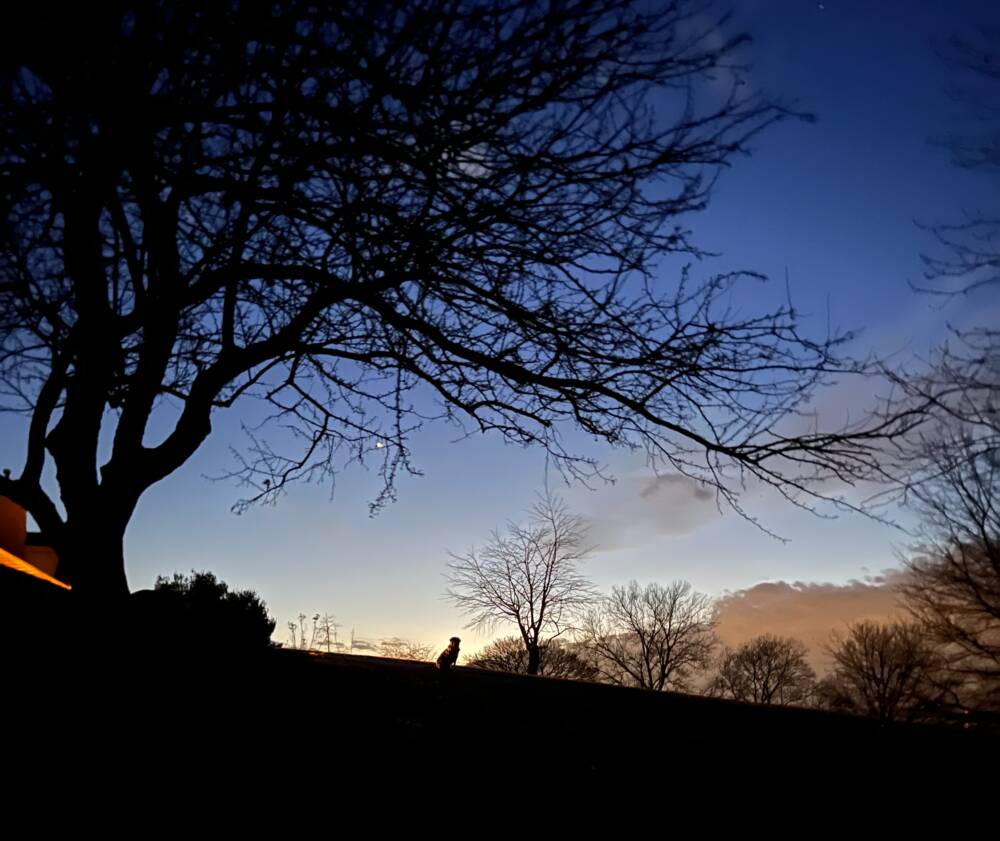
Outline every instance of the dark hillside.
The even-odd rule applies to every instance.
[[[958,768],[972,769],[995,757],[999,741],[984,721],[967,728],[883,726],[874,721],[803,709],[758,706],[673,693],[656,693],[579,682],[506,674],[462,666],[444,677],[431,664],[358,656],[312,654],[281,649],[241,654],[205,646],[169,647],[123,625],[93,639],[58,618],[61,594],[44,593],[53,599],[19,615],[8,600],[4,636],[5,681],[2,700],[8,765],[89,762],[93,756],[115,756],[119,766],[180,780],[198,777],[293,787],[321,773],[362,778],[424,781],[469,774],[469,786],[531,778],[598,786],[630,778],[678,786],[710,779],[712,786],[757,784],[780,778],[801,783],[836,768],[868,782],[915,774],[925,779]]]

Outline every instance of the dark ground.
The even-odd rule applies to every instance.
[[[411,789],[443,792],[456,785],[466,794],[501,790],[516,801],[530,792],[571,790],[596,809],[604,802],[584,796],[625,788],[680,797],[723,797],[734,789],[786,797],[791,789],[828,800],[830,780],[860,797],[911,781],[923,785],[970,780],[994,781],[1000,740],[985,727],[882,726],[873,721],[803,709],[758,706],[701,697],[499,673],[460,667],[443,679],[432,664],[343,655],[318,655],[279,649],[245,655],[213,647],[211,638],[179,650],[124,626],[97,639],[50,616],[35,615],[35,623],[8,603],[4,612],[2,714],[4,765],[26,778],[61,776],[95,786],[103,773],[142,783],[143,790],[234,788],[243,792],[370,795]]]

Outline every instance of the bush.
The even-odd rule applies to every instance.
[[[132,597],[141,621],[149,630],[149,641],[210,649],[219,648],[247,650],[268,648],[276,623],[268,613],[266,603],[252,590],[231,591],[228,585],[209,572],[192,572],[189,577],[176,572],[171,578],[158,576],[153,591],[143,591]]]

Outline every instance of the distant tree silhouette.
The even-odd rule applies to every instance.
[[[604,679],[612,683],[660,691],[666,689],[682,690],[688,688],[692,674],[709,667],[716,644],[711,598],[692,590],[689,582],[677,581],[666,587],[655,583],[642,587],[634,580],[626,587],[614,587],[610,595],[602,598],[586,615],[581,628],[582,637]]]
[[[757,637],[733,649],[728,649],[719,657],[717,673],[708,687],[708,694],[744,701],[766,704],[801,704],[809,699],[813,690],[816,674],[806,660],[807,649],[803,643],[794,639],[765,634]]]
[[[289,632],[289,648],[305,651],[315,649],[319,633],[319,614],[313,614],[311,625],[307,614],[301,613],[297,616],[298,622],[289,621],[287,625]]]
[[[429,645],[424,645],[396,637],[384,639],[379,642],[379,654],[384,657],[409,660],[426,661],[430,662],[433,658],[433,647]]]
[[[557,639],[540,646],[538,675],[548,677],[594,681],[600,679],[600,673],[584,652],[577,647],[568,645]],[[470,660],[469,665],[492,670],[516,673],[527,673],[528,657],[526,648],[521,638],[510,636],[492,642]]]
[[[317,614],[314,617],[315,648],[329,653],[343,650],[344,645],[337,640],[337,630],[340,626],[333,614],[325,613],[321,615]]]
[[[447,596],[470,618],[469,628],[490,628],[507,623],[516,625],[527,656],[526,673],[538,675],[543,646],[566,630],[575,613],[589,604],[593,597],[592,587],[578,569],[590,551],[585,543],[586,529],[583,520],[570,512],[558,497],[546,495],[530,510],[527,524],[508,523],[506,532],[496,531],[481,550],[474,549],[463,555],[452,554],[453,561],[449,564]]]
[[[939,717],[950,699],[943,672],[943,658],[918,625],[895,623],[858,622],[850,626],[846,635],[835,634],[827,650],[834,660],[834,667],[818,688],[821,704],[834,709],[853,712],[886,721],[913,721]]]
[[[76,599],[116,600],[127,595],[123,538],[141,496],[198,452],[220,412],[253,397],[265,408],[232,474],[248,489],[236,508],[278,499],[291,481],[329,478],[346,463],[376,459],[384,485],[372,507],[391,501],[398,472],[412,471],[410,434],[430,416],[542,448],[565,474],[593,476],[598,462],[565,447],[563,433],[572,426],[610,445],[644,448],[654,463],[704,481],[735,509],[749,477],[808,504],[830,474],[849,479],[878,470],[883,441],[900,433],[908,420],[826,430],[793,421],[815,387],[857,367],[841,355],[846,336],[806,337],[791,304],[754,314],[730,304],[733,285],[762,279],[750,272],[695,279],[685,270],[667,283],[664,259],[702,257],[685,224],[706,205],[717,175],[763,128],[796,113],[751,91],[733,57],[744,36],[725,37],[703,2],[616,0],[449,2],[175,2],[61,4],[39,0],[12,6],[2,29],[0,80],[0,407],[29,416],[22,470],[0,480],[0,493],[25,506],[56,549]],[[53,465],[60,505],[41,479]]]
[[[515,673],[526,673],[527,652],[523,642],[519,637],[509,636],[491,642],[469,660],[469,665],[496,671],[505,671]]]
[[[266,604],[251,590],[231,591],[226,583],[217,579],[211,572],[192,572],[190,576],[175,573],[172,577],[159,576],[156,580],[153,594],[156,598],[154,612],[156,618],[168,617],[169,628],[180,636],[179,642],[197,645],[204,648],[268,648],[276,623],[268,614]]]

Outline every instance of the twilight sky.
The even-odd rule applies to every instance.
[[[752,157],[740,159],[723,175],[709,210],[687,221],[699,246],[722,255],[695,267],[696,276],[740,268],[764,272],[774,279],[768,287],[746,286],[742,308],[767,307],[783,296],[786,271],[794,300],[817,335],[832,326],[864,329],[852,352],[897,353],[900,360],[926,353],[950,324],[997,322],[1000,305],[986,294],[936,309],[935,302],[911,293],[907,284],[921,279],[920,252],[934,250],[929,236],[914,223],[950,221],[964,211],[989,210],[997,188],[987,175],[960,171],[928,138],[962,128],[967,117],[946,92],[967,81],[934,55],[934,38],[1000,25],[997,0],[823,0],[735,0],[730,30],[745,29],[755,40],[745,51],[750,83],[816,114],[816,123],[781,123],[756,139]],[[442,647],[454,632],[466,639],[462,649],[476,649],[487,640],[462,630],[462,618],[441,597],[448,549],[461,552],[528,507],[545,480],[544,455],[480,437],[453,443],[459,432],[446,426],[427,427],[412,440],[416,463],[426,476],[399,481],[399,500],[372,519],[366,506],[378,491],[378,478],[357,468],[339,475],[332,502],[328,485],[296,487],[280,504],[236,516],[228,510],[240,493],[232,483],[205,480],[232,467],[229,446],[241,444],[239,408],[217,418],[214,435],[191,462],[145,495],[126,537],[127,574],[132,590],[150,586],[157,574],[208,568],[235,587],[255,589],[279,621],[276,640],[287,639],[286,623],[300,613],[335,613],[346,637],[352,628],[363,638],[402,636]],[[629,581],[686,579],[713,596],[731,592],[730,642],[764,630],[818,637],[817,615],[828,625],[887,612],[892,601],[878,588],[858,582],[897,564],[892,547],[905,545],[906,535],[855,515],[822,521],[766,497],[748,497],[747,504],[768,528],[789,539],[783,545],[680,481],[651,481],[640,459],[569,436],[608,465],[618,483],[595,491],[562,487],[557,475],[549,483],[593,523],[592,540],[600,546],[588,568],[601,589]],[[20,467],[26,425],[19,419],[0,415],[0,466]],[[839,413],[870,396],[846,390],[818,404]]]

